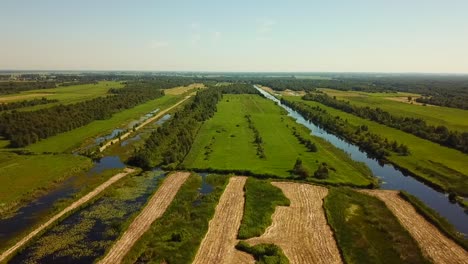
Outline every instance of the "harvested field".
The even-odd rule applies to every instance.
[[[177,95],[182,94],[190,90],[198,88],[205,88],[205,87],[203,83],[195,83],[187,86],[184,86],[167,89],[164,90],[165,94],[172,95]]]
[[[163,214],[172,201],[178,191],[182,185],[187,179],[191,173],[185,172],[176,172],[167,177],[157,191],[149,201],[146,207],[142,211],[134,220],[122,236],[113,246],[108,253],[99,263],[120,263],[126,254],[140,237],[150,228],[151,224]]]
[[[452,240],[448,238],[416,211],[413,206],[399,196],[397,191],[377,190],[363,190],[362,192],[372,195],[382,200],[395,215],[417,242],[421,248],[423,254],[434,261],[434,263],[445,263],[449,264],[468,263],[468,253]]]
[[[56,221],[68,213],[72,211],[86,203],[103,191],[111,185],[129,174],[134,172],[135,170],[130,168],[126,168],[123,172],[117,174],[81,198],[74,202],[59,213],[54,216],[49,220],[45,223],[41,225],[17,243],[12,247],[7,250],[0,255],[0,262],[1,262],[8,258],[10,255],[23,246],[30,240]]]
[[[262,236],[246,240],[250,244],[254,245],[271,243],[280,246],[291,263],[342,263],[341,257],[339,252],[331,230],[328,224],[322,207],[323,199],[329,191],[323,187],[306,184],[279,182],[271,183],[282,190],[285,195],[291,202],[289,207],[278,206],[272,217],[273,223]]]
[[[244,206],[244,192],[243,190],[247,177],[232,177],[229,182],[216,208],[214,218],[210,221],[208,231],[204,238],[196,255],[193,263],[249,263],[253,262],[253,258],[246,253],[240,252],[235,249],[237,233],[241,222]]]
[[[0,103],[7,103],[10,101],[14,101],[25,100],[29,98],[34,98],[45,97],[51,95],[51,93],[34,93],[30,94],[23,94],[11,96],[0,97]]]

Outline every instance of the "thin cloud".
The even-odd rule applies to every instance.
[[[258,26],[257,26],[259,34],[260,33],[267,33],[272,31],[274,26],[277,24],[276,21],[266,18],[268,19],[263,19],[257,22]]]
[[[169,46],[169,42],[166,41],[154,40],[152,42],[151,40],[150,47],[153,49],[157,49],[164,48]]]

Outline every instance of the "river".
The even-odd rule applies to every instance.
[[[361,151],[358,147],[343,140],[336,136],[325,131],[306,119],[296,111],[282,104],[277,98],[265,91],[254,85],[255,88],[267,98],[275,102],[287,111],[289,116],[295,119],[297,123],[302,124],[310,130],[312,135],[325,139],[336,147],[348,153],[353,160],[365,163],[370,169],[375,177],[379,178],[381,189],[396,190],[403,190],[415,196],[448,220],[458,231],[468,237],[468,215],[462,207],[455,203],[451,203],[445,193],[438,191],[410,176],[404,175],[402,171],[390,164],[380,164],[378,160],[368,156],[366,153]]]

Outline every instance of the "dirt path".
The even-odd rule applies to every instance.
[[[108,263],[110,264],[121,263],[122,259],[128,252],[137,240],[148,230],[153,222],[160,217],[161,217],[174,198],[180,188],[190,175],[188,172],[177,172],[168,176],[163,183],[149,201],[145,208],[141,212],[133,221],[128,228],[120,238],[113,246],[108,253],[99,263]]]
[[[187,100],[192,96],[190,94],[183,99],[172,106],[158,113],[154,116],[146,120],[135,128],[134,130],[130,130],[130,131],[120,136],[120,138],[117,138],[109,141],[99,148],[100,153],[110,146],[130,136],[131,134],[147,125],[148,124],[158,119],[164,115],[169,111],[181,104]]]
[[[216,207],[214,217],[209,223],[209,228],[207,233],[202,241],[193,263],[203,264],[210,263],[249,263],[249,258],[253,263],[253,258],[247,254],[239,252],[234,248],[237,243],[237,235],[243,215],[244,207],[244,193],[243,189],[247,178],[238,176],[231,178]]]
[[[285,195],[290,201],[290,206],[278,206],[275,211],[272,217],[273,223],[262,236],[249,239],[246,242],[253,245],[265,243],[270,243],[275,244],[282,248],[291,263],[324,263],[328,264],[337,263],[342,263],[340,254],[335,241],[331,230],[327,223],[322,205],[324,197],[328,194],[327,188],[306,184],[279,182],[271,183],[282,190]]]
[[[381,199],[394,214],[398,218],[401,223],[409,232],[417,242],[426,256],[433,259],[434,263],[445,263],[449,264],[468,263],[468,253],[457,244],[442,233],[433,225],[417,212],[412,205],[399,196],[397,191],[377,190],[361,191]]]
[[[4,252],[0,256],[0,263],[10,256],[11,254],[24,245],[31,239],[39,233],[44,230],[50,225],[59,219],[66,214],[81,206],[89,201],[97,195],[103,191],[111,185],[122,178],[134,172],[136,170],[129,168],[125,168],[124,171],[115,175],[105,182],[100,185],[92,191],[87,194],[74,202],[59,213],[54,216],[45,223],[41,225],[18,242],[13,246]]]

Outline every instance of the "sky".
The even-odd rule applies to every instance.
[[[317,1],[275,0],[264,1],[258,0],[196,0],[173,0],[169,1],[149,0],[122,1],[118,0],[0,0],[0,70],[122,70],[145,71],[191,71],[320,72],[417,72],[440,73],[468,73],[468,0],[326,0]]]

